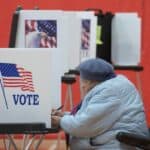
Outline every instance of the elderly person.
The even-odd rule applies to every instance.
[[[82,99],[82,103],[78,107],[75,113],[67,114],[55,111],[55,115],[51,117],[53,125],[58,126],[63,130],[70,135],[70,149],[73,150],[130,150],[137,149],[130,146],[123,144],[119,143],[116,139],[116,134],[121,131],[124,131],[138,134],[148,136],[148,130],[146,124],[144,110],[142,102],[139,94],[135,87],[125,76],[121,75],[115,75],[112,65],[101,59],[90,59],[85,61],[80,64],[78,68],[80,72],[80,83]]]

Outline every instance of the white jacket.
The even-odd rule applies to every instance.
[[[116,139],[116,134],[121,131],[136,133],[143,135],[148,135],[148,129],[146,125],[144,110],[142,102],[138,92],[132,83],[125,77],[121,75],[119,75],[116,77],[99,84],[92,89],[88,93],[83,100],[82,105],[80,109],[75,116],[71,115],[65,115],[61,120],[60,124],[62,129],[67,133],[71,134],[70,142],[71,150],[130,150],[134,150],[134,148],[120,143]]]

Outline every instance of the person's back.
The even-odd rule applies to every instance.
[[[128,79],[121,75],[120,77],[120,75],[116,78],[117,82],[115,83],[113,83],[113,88],[117,90],[116,92],[116,96],[120,99],[121,103],[121,105],[120,109],[124,110],[123,111],[121,118],[116,122],[113,128],[113,129],[118,128],[115,126],[119,126],[122,127],[122,126],[126,127],[125,130],[125,131],[137,133],[143,135],[144,135],[148,134],[148,130],[147,128],[145,114],[142,100],[141,99],[141,95],[140,97],[139,93],[135,87]],[[122,131],[125,129],[115,129],[118,131]]]
[[[124,131],[133,133],[137,133],[143,135],[148,136],[148,132],[145,120],[145,116],[142,101],[141,103],[140,97],[133,84],[129,81],[123,76],[118,75],[118,76],[102,83],[93,88],[86,96],[82,103],[81,109],[77,113],[77,115],[84,115],[88,117],[90,121],[85,125],[84,124],[84,128],[78,128],[77,131],[73,130],[71,135],[75,134],[71,139],[71,150],[88,150],[97,149],[104,150],[108,149],[109,150],[113,149],[118,150],[130,150],[130,148],[133,150],[133,147],[128,146],[120,143],[116,140],[116,134],[121,131]],[[87,105],[90,105],[91,110],[86,112]],[[91,119],[94,114],[95,115],[94,119],[98,121],[94,121]],[[91,138],[87,138],[88,135]],[[74,126],[74,124],[71,125]]]

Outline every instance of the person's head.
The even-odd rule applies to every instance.
[[[110,79],[116,76],[114,72],[113,66],[109,63],[99,58],[95,58],[97,59],[89,59],[85,61],[82,62],[77,68],[77,69],[80,73],[80,84],[81,98],[82,98],[94,87],[98,84],[105,81]]]

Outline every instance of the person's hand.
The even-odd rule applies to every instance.
[[[51,123],[53,127],[60,127],[60,123],[61,117],[59,116],[52,115],[51,118]]]
[[[61,111],[56,109],[52,109],[51,115],[53,116],[57,116],[61,117],[64,116],[64,112]]]

